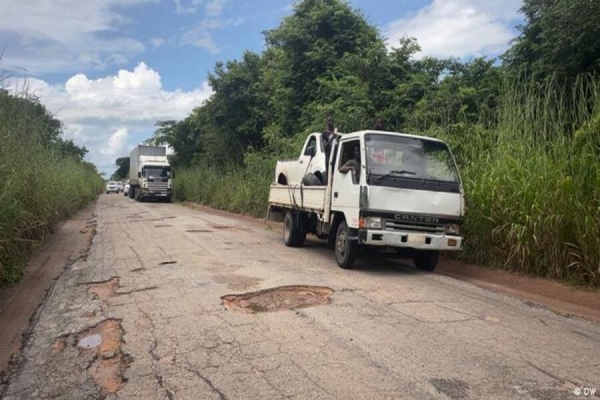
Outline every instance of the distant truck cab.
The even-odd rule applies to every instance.
[[[129,197],[141,202],[149,199],[153,199],[171,202],[172,196],[172,178],[171,167],[166,154],[166,147],[160,146],[154,146],[138,145],[132,151],[130,155],[130,180]]]
[[[439,251],[456,251],[461,249],[463,239],[460,234],[464,211],[464,198],[462,185],[453,155],[444,141],[431,138],[390,132],[362,131],[342,135],[333,146],[326,186],[307,186],[302,184],[301,172],[321,169],[319,159],[314,170],[308,164],[311,160],[300,157],[304,170],[288,168],[287,183],[278,181],[271,185],[269,197],[269,219],[284,222],[284,240],[287,246],[303,246],[307,232],[327,241],[334,247],[337,264],[343,268],[352,268],[360,247],[391,250],[395,254],[412,258],[419,269],[432,271],[437,267]],[[359,169],[344,173],[339,169],[348,161],[356,158],[357,153]],[[278,162],[277,179],[283,170]],[[308,147],[309,137],[303,151]]]

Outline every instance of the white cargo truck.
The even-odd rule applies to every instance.
[[[132,151],[130,155],[130,182],[129,197],[141,202],[152,199],[170,202],[172,197],[172,179],[171,168],[166,153],[166,147],[160,146],[137,145]]]
[[[302,246],[308,233],[327,240],[334,249],[338,266],[348,269],[352,267],[361,248],[379,249],[395,256],[412,258],[417,268],[431,272],[436,268],[440,251],[456,251],[461,249],[463,239],[460,233],[464,212],[464,198],[462,185],[453,155],[444,141],[431,138],[383,131],[362,131],[339,135],[332,147],[326,185],[307,186],[301,183],[288,184],[287,181],[300,182],[299,178],[311,170],[311,163],[319,149],[307,151],[314,134],[309,137],[298,163],[286,165],[286,181],[281,179],[282,167],[278,166],[269,195],[269,219],[284,222],[283,233],[285,245],[297,247]],[[354,165],[354,169],[341,168],[345,165]]]

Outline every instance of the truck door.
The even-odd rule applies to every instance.
[[[359,138],[341,142],[335,165],[334,176],[332,188],[332,211],[339,211],[344,213],[349,227],[354,228],[358,228],[360,192],[360,182],[365,171],[363,167],[364,162],[360,154],[363,154]],[[346,173],[340,172],[340,168],[347,163],[359,165],[358,172],[351,171]],[[355,158],[355,147],[359,148],[359,160],[350,161]]]

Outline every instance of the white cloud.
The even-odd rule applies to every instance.
[[[127,152],[128,130],[125,128],[120,128],[111,135],[108,140],[107,146],[100,149],[100,152],[105,155],[112,156],[120,154],[123,154]]]
[[[115,170],[114,162],[116,158],[128,155],[130,149],[136,144],[150,137],[155,130],[154,123],[159,120],[182,119],[211,95],[212,91],[207,83],[193,90],[185,92],[181,90],[166,91],[162,86],[161,78],[158,72],[150,68],[144,63],[140,63],[133,71],[121,70],[116,74],[97,79],[89,79],[85,74],[77,74],[68,79],[64,85],[51,85],[42,80],[31,78],[28,82],[28,90],[40,98],[49,110],[65,123],[65,138],[74,140],[76,144],[86,146],[90,152],[87,158],[96,164],[100,170],[110,174]],[[13,81],[10,86],[17,91],[23,85]]]
[[[176,12],[180,14],[191,13],[195,13],[201,5],[204,5],[204,9],[207,15],[212,17],[216,17],[221,15],[225,6],[230,0],[173,0],[175,6]]]
[[[215,43],[211,34],[211,31],[222,29],[232,26],[238,26],[244,22],[243,18],[220,19],[222,18],[204,18],[194,27],[184,31],[181,37],[181,43],[187,44],[206,49],[213,54],[218,54],[221,52],[221,48]]]
[[[155,48],[159,48],[163,46],[165,43],[166,42],[165,39],[157,37],[152,37],[150,40],[150,44]]]
[[[435,0],[431,3],[410,16],[391,22],[384,28],[383,33],[388,39],[388,46],[393,47],[397,46],[402,36],[416,37],[423,51],[417,56],[458,57],[485,55],[497,55],[508,47],[510,40],[515,36],[511,29],[512,23],[517,17],[517,13],[522,4],[522,0]]]
[[[209,32],[198,32],[190,31],[185,33],[182,37],[182,44],[189,44],[197,47],[204,48],[212,54],[218,54],[222,51],[216,44]]]
[[[228,1],[229,0],[208,0],[206,5],[205,8],[207,15],[215,17],[221,15],[225,6]]]
[[[0,9],[0,39],[6,46],[2,62],[6,68],[23,68],[35,73],[72,71],[87,68],[102,68],[107,65],[124,63],[133,55],[141,53],[145,46],[139,41],[119,34],[115,29],[129,22],[116,9],[156,0],[57,0],[53,1],[41,0],[3,0]]]

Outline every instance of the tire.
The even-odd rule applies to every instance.
[[[439,259],[439,253],[435,251],[419,251],[413,258],[414,263],[417,269],[425,271],[432,272],[436,269]]]
[[[299,213],[292,211],[286,213],[284,221],[283,231],[284,241],[287,247],[301,247],[304,245],[306,238],[306,232],[305,227],[303,223],[299,218]]]
[[[306,186],[322,186],[322,183],[320,179],[315,175],[311,173],[307,173],[302,180],[302,183]]]
[[[344,269],[351,269],[354,265],[358,252],[358,242],[354,240],[349,240],[348,238],[351,232],[346,222],[347,221],[342,221],[339,225],[337,230],[335,244],[335,254],[336,260],[339,266]]]

